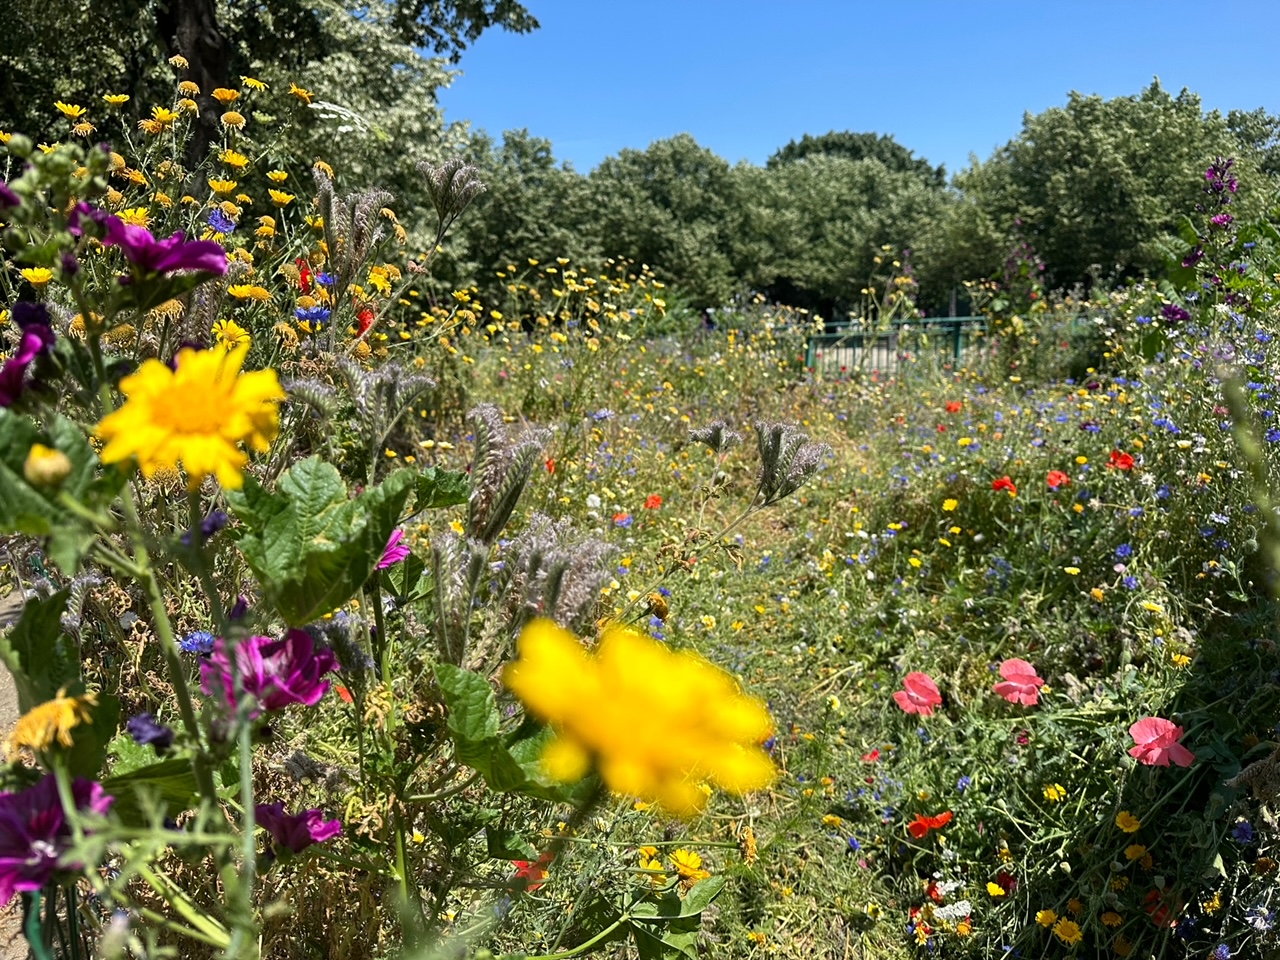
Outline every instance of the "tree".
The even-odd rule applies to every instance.
[[[1270,177],[1280,177],[1280,117],[1270,114],[1262,107],[1251,111],[1231,110],[1227,115],[1227,126],[1244,147],[1256,154],[1259,168]]]
[[[1257,182],[1258,173],[1254,152],[1243,148],[1219,112],[1204,113],[1198,96],[1185,89],[1174,98],[1156,81],[1138,95],[1111,99],[1072,93],[1066,105],[1024,117],[1022,132],[983,164],[974,164],[955,178],[957,185],[976,206],[975,212],[1011,239],[1015,225],[1046,261],[1049,286],[1064,287],[1087,280],[1099,270],[1104,277],[1151,275],[1164,267],[1159,238],[1175,229],[1178,219],[1203,200],[1204,170],[1216,156],[1236,156],[1242,184]],[[1261,210],[1260,191],[1244,191],[1238,200],[1240,216]]]
[[[881,162],[888,170],[905,173],[914,173],[928,184],[941,188],[947,183],[944,166],[933,167],[926,159],[915,157],[913,152],[895,141],[891,135],[878,135],[874,133],[856,133],[849,131],[832,131],[816,137],[806,133],[799,141],[793,140],[773,154],[766,163],[770,169],[813,156],[836,156],[854,160],[872,159]]]

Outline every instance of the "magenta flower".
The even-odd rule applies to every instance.
[[[409,556],[411,552],[408,546],[401,544],[405,532],[397,528],[391,535],[381,558],[377,566],[379,570],[387,568],[400,562]]]
[[[23,391],[26,371],[36,357],[50,348],[55,340],[45,305],[41,303],[18,302],[14,304],[12,312],[14,321],[21,331],[19,344],[15,355],[4,363],[0,371],[0,407],[8,407],[15,403]]]
[[[910,672],[904,679],[904,689],[893,693],[893,699],[904,712],[929,717],[933,712],[934,708],[942,703],[942,698],[936,684],[929,675],[921,672]]]
[[[999,668],[999,674],[1005,679],[993,685],[993,691],[1011,703],[1017,703],[1026,706],[1037,705],[1040,686],[1044,686],[1044,680],[1037,675],[1036,668],[1025,660],[1012,658],[1002,662]]]
[[[1178,742],[1184,733],[1184,729],[1168,720],[1156,717],[1148,717],[1137,722],[1128,729],[1136,744],[1128,753],[1144,765],[1168,766],[1172,763],[1182,767],[1190,766],[1195,760],[1194,754]]]
[[[337,819],[325,821],[319,809],[309,809],[296,814],[286,814],[282,803],[258,804],[255,809],[256,820],[272,837],[277,847],[298,853],[315,843],[324,842],[340,835],[342,831],[342,822]]]
[[[69,844],[71,829],[65,818],[54,775],[47,775],[32,787],[17,793],[0,793],[0,907],[7,905],[16,893],[37,891],[45,885],[59,868],[59,860]],[[95,782],[78,778],[72,783],[72,793],[77,809],[101,815],[107,812],[114,800]],[[67,864],[65,869],[80,869],[79,865]]]
[[[302,630],[290,629],[280,641],[261,636],[249,636],[236,646],[236,659],[245,692],[255,697],[259,707],[267,711],[278,710],[293,704],[314,705],[328,692],[330,681],[320,679],[324,674],[338,669],[337,658],[327,647],[317,650],[311,636]],[[205,694],[212,696],[220,689],[228,709],[234,709],[235,701],[226,640],[217,638],[211,656],[201,664],[201,687]]]
[[[158,241],[146,228],[125,223],[117,217],[109,217],[106,221],[106,235],[102,242],[103,246],[119,246],[127,260],[141,272],[168,273],[179,270],[188,270],[223,275],[227,269],[226,251],[214,241],[189,241],[178,231],[166,239]]]
[[[21,199],[4,181],[0,181],[0,210],[21,205]]]

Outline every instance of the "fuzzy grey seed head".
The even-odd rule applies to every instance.
[[[690,430],[690,438],[695,442],[705,443],[714,452],[718,454],[742,440],[741,434],[729,429],[725,421],[717,419],[706,426]]]
[[[457,218],[478,195],[486,190],[486,185],[480,180],[478,168],[456,157],[448,159],[437,166],[425,161],[418,164],[418,169],[423,175],[428,195],[442,224],[447,225]]]
[[[761,470],[758,480],[758,495],[763,505],[772,504],[793,492],[811,477],[830,448],[823,444],[811,444],[808,436],[793,424],[758,420],[754,425],[756,431],[761,462]]]

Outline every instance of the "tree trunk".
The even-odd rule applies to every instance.
[[[216,0],[169,0],[157,5],[157,26],[171,56],[182,55],[189,65],[184,78],[196,82],[201,92],[196,99],[199,109],[187,149],[186,164],[192,170],[206,158],[209,147],[218,137],[221,107],[210,95],[215,88],[229,86],[230,46],[217,21]]]

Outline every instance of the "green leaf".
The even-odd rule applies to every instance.
[[[431,586],[431,578],[427,571],[427,566],[424,560],[415,554],[410,554],[405,560],[383,571],[384,580],[397,598],[401,598],[405,602],[413,602],[423,599],[430,594]]]
[[[19,713],[25,713],[34,707],[53,698],[61,687],[73,684],[80,676],[78,647],[63,631],[60,620],[69,596],[69,590],[64,589],[46,599],[32,599],[27,602],[21,617],[6,636],[0,636],[0,657],[13,675],[18,694]]]
[[[711,876],[696,883],[686,894],[681,903],[680,915],[686,917],[698,915],[704,910],[718,897],[725,887],[726,882],[724,876]]]
[[[415,501],[414,508],[415,512],[441,508],[466,503],[470,494],[470,479],[465,472],[450,471],[433,466],[417,474],[414,487]]]
[[[78,725],[72,732],[73,746],[62,751],[69,772],[74,776],[96,779],[101,773],[106,757],[108,745],[116,733],[119,723],[120,704],[118,697],[100,693],[96,697],[96,703],[91,709],[91,723]]]
[[[495,696],[487,680],[479,675],[446,663],[440,663],[435,666],[436,678],[448,708],[447,726],[459,744],[476,744],[497,739],[500,722]]]
[[[102,781],[103,788],[116,799],[112,809],[124,823],[133,826],[144,826],[148,824],[147,811],[160,811],[162,817],[172,817],[198,804],[198,789],[190,758],[173,757],[148,764],[126,773],[111,776]]]
[[[242,490],[228,493],[228,504],[247,527],[237,544],[271,604],[291,626],[300,626],[344,604],[359,590],[374,571],[399,518],[415,474],[408,469],[398,470],[377,486],[351,499],[335,466],[313,456],[294,465],[280,477],[276,492],[268,492],[248,477]]]
[[[490,858],[502,860],[514,860],[518,859],[533,860],[538,856],[536,849],[519,833],[510,829],[488,823],[485,827],[487,853]]]

